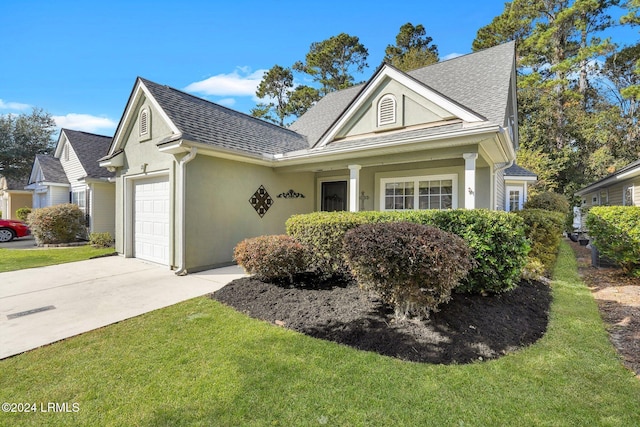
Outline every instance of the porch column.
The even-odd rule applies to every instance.
[[[347,165],[350,171],[349,194],[349,210],[352,212],[357,212],[359,209],[359,173],[362,165]]]
[[[465,160],[465,175],[464,188],[465,200],[464,209],[475,209],[476,177],[476,160],[478,156],[478,153],[464,153],[463,157]]]

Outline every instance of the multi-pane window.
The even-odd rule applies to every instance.
[[[381,185],[384,191],[381,209],[385,210],[407,210],[430,209],[450,209],[455,207],[455,188],[456,176],[450,175],[439,177],[416,177],[393,179],[385,179],[381,180]]]
[[[516,211],[521,209],[520,203],[521,199],[519,190],[510,190],[509,193],[509,211],[511,212]]]
[[[79,190],[81,191],[73,191],[72,194],[72,198],[71,202],[76,205],[84,212],[86,208],[86,194],[84,190]]]

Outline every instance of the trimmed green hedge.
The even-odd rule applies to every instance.
[[[234,258],[249,274],[255,274],[258,278],[269,281],[287,278],[292,281],[293,275],[305,271],[306,267],[306,249],[303,245],[287,235],[266,235],[253,238],[246,239],[237,244],[234,250]]]
[[[563,229],[565,221],[565,215],[559,212],[540,209],[525,209],[515,213],[523,219],[525,226],[525,233],[531,244],[531,250],[528,255],[530,263],[536,264],[537,261],[543,266],[546,273],[550,273],[554,268],[558,253]]]
[[[471,249],[474,266],[457,290],[468,292],[502,292],[515,288],[520,280],[522,269],[526,262],[529,246],[525,235],[523,219],[510,213],[485,210],[459,210],[434,210],[395,212],[382,212],[368,211],[355,213],[345,212],[322,212],[292,216],[286,223],[287,233],[303,244],[308,246],[314,260],[313,266],[323,273],[328,274],[347,272],[343,243],[344,235],[348,230],[365,223],[394,222],[403,221],[434,226],[462,237]]]
[[[586,223],[588,233],[599,252],[617,263],[625,273],[640,278],[640,207],[630,206],[597,206],[591,208],[587,214]]]

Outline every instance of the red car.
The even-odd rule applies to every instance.
[[[6,220],[0,219],[0,243],[8,242],[15,238],[23,237],[30,235],[30,231],[27,225],[23,222],[15,220]]]

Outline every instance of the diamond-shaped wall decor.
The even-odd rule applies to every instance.
[[[261,185],[255,193],[250,197],[249,202],[256,211],[260,217],[264,216],[273,203],[273,200],[270,196],[265,188]]]

